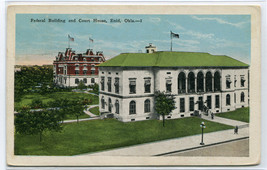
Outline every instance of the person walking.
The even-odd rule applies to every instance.
[[[234,134],[238,134],[238,126],[236,126],[234,130]]]
[[[214,119],[214,115],[212,111],[211,114],[211,119]]]

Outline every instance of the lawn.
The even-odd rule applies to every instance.
[[[74,115],[66,115],[65,119],[63,120],[77,120],[77,117]],[[90,116],[84,113],[83,115],[79,116],[79,119],[90,118]]]
[[[245,122],[249,123],[249,107],[245,107],[247,108],[241,108],[234,111],[229,112],[221,113],[216,114],[216,116],[222,117],[230,119],[232,119]]]
[[[20,106],[30,105],[33,99],[38,99],[42,100],[43,104],[47,104],[47,102],[52,101],[64,99],[72,99],[74,100],[78,98],[83,98],[92,99],[92,104],[98,104],[98,96],[96,96],[89,94],[84,93],[70,92],[56,92],[52,93],[49,93],[44,95],[38,94],[37,93],[33,94],[24,95],[21,100],[20,102],[15,102],[15,110],[18,110],[16,109],[22,107]]]
[[[91,108],[89,111],[94,114],[97,115],[99,115],[100,114],[98,105],[97,107]]]
[[[144,143],[180,137],[198,134],[201,133],[200,125],[203,120],[206,125],[205,133],[233,128],[233,127],[205,120],[195,117],[190,117],[173,120],[167,120],[164,128],[162,125],[162,121],[158,120],[152,120],[124,123],[114,119],[94,120],[87,121],[76,123],[63,124],[63,130],[61,133],[57,132],[46,132],[41,143],[39,139],[38,135],[31,136],[29,135],[23,135],[15,134],[15,155],[74,155],[92,152],[121,147]]]

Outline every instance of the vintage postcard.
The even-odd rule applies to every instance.
[[[260,36],[261,12],[259,6],[164,6],[160,5],[148,6],[107,6],[101,5],[89,6],[30,6],[17,5],[8,7],[7,22],[7,164],[19,166],[160,166],[195,165],[251,165],[260,163]]]

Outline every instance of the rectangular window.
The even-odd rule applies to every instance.
[[[108,88],[108,92],[111,92],[111,77],[108,77],[108,83],[107,81]]]
[[[199,97],[198,104],[198,110],[201,110],[202,112],[203,108],[203,97]]]
[[[114,82],[115,89],[115,93],[119,93],[119,78],[115,78],[115,84]]]
[[[145,79],[144,88],[145,86],[145,93],[150,93],[151,91],[151,80],[149,79]]]
[[[241,88],[242,87],[246,86],[245,85],[245,80],[244,76],[241,76],[240,81]]]
[[[211,96],[207,96],[207,106],[210,110],[212,105],[212,100]]]
[[[95,74],[95,70],[91,70],[91,74],[94,75]]]
[[[167,72],[167,74],[171,74],[171,72]]]
[[[79,84],[79,79],[77,77],[75,80],[75,84]]]
[[[79,70],[75,70],[75,74],[78,75],[79,74]]]
[[[220,107],[220,102],[219,95],[216,95],[215,98],[215,107],[218,108]]]
[[[194,101],[194,97],[190,97],[189,102],[190,104],[189,109],[190,111],[194,111],[194,105],[195,105]]]
[[[180,98],[180,110],[181,114],[183,112],[185,112],[185,99],[184,98]]]
[[[101,83],[100,81],[101,85],[101,90],[104,91],[105,89],[104,82],[105,84],[105,78],[103,77],[101,77]]]
[[[129,85],[130,90],[130,94],[135,94],[136,92],[136,80],[130,80]]]
[[[87,82],[87,78],[84,78],[83,81],[85,85]]]
[[[229,75],[228,77],[227,75],[226,80],[226,87],[227,89],[231,88],[231,84],[232,82]]]
[[[171,92],[172,90],[172,84],[171,80],[167,80],[166,83],[166,92]]]
[[[83,74],[86,75],[87,74],[87,70],[83,70]]]

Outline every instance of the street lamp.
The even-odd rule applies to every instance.
[[[201,141],[200,145],[204,145],[203,138],[203,131],[205,127],[206,129],[206,127],[204,122],[202,122],[200,126],[202,129],[202,134]]]

